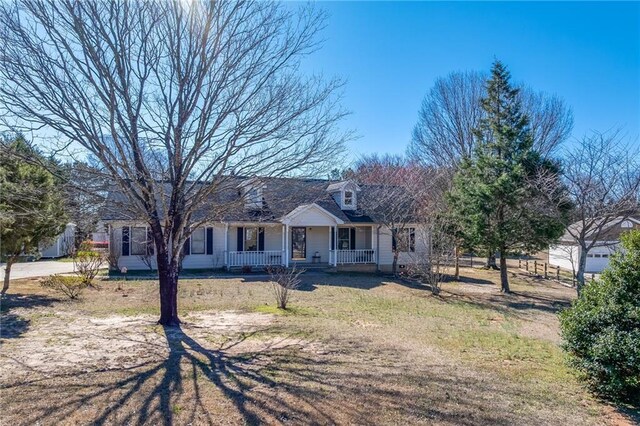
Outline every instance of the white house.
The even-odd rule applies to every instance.
[[[56,258],[66,256],[72,253],[74,246],[76,225],[72,223],[68,223],[62,233],[58,235],[50,245],[41,247],[40,250],[40,256],[43,258]]]
[[[600,273],[607,267],[612,254],[619,250],[620,246],[620,235],[623,233],[633,229],[640,229],[640,217],[633,216],[628,218],[615,218],[610,221],[603,228],[599,238],[591,249],[587,253],[585,273]],[[577,270],[581,249],[569,232],[567,231],[556,245],[550,246],[548,260],[549,264],[569,270]],[[578,222],[571,225],[574,231],[579,231],[582,223]]]
[[[365,192],[352,181],[334,182],[316,179],[264,178],[237,178],[237,186],[222,198],[227,200],[237,198],[238,204],[218,219],[209,221],[193,231],[184,248],[183,269],[234,268],[253,267],[257,269],[270,265],[332,267],[342,270],[387,271],[392,268],[394,247],[399,244],[399,265],[425,261],[429,252],[429,237],[418,224],[403,224],[402,237],[396,242],[390,230],[358,206]],[[102,220],[109,230],[111,251],[118,254],[118,266],[133,270],[155,268],[153,245],[149,243],[147,226],[121,207],[104,214]],[[115,200],[118,194],[110,196]]]

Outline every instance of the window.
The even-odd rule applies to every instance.
[[[191,254],[205,254],[205,228],[197,228],[192,232],[191,239]]]
[[[596,258],[600,258],[602,256],[599,254],[594,254],[595,259]]]
[[[347,206],[352,206],[353,204],[353,191],[345,191],[344,194],[344,205]]]
[[[595,256],[592,254],[587,254],[588,259],[589,258],[593,258]]]
[[[244,245],[244,251],[258,251],[258,228],[251,228],[247,227],[245,228]]]
[[[348,228],[338,228],[338,249],[341,250],[349,250],[350,248],[350,229]]]
[[[607,258],[610,256],[607,254],[602,254],[602,258]]]
[[[415,252],[415,228],[407,228],[399,230],[396,234],[396,250],[400,252]]]
[[[146,227],[131,227],[131,255],[147,255],[147,232]]]
[[[631,221],[627,220],[626,220],[622,222],[621,227],[624,228],[633,228],[633,225]]]

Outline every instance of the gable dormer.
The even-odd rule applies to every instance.
[[[265,205],[264,194],[264,189],[266,185],[258,179],[254,177],[254,178],[247,179],[241,182],[238,186],[239,195],[243,198],[245,210],[259,210],[263,209]]]
[[[352,181],[347,180],[331,184],[326,189],[332,196],[336,202],[340,207],[341,210],[357,210],[357,194],[360,190],[360,187]]]

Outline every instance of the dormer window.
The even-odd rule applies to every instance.
[[[353,191],[345,191],[344,194],[344,205],[347,206],[353,206]]]
[[[622,222],[621,227],[624,228],[633,228],[633,223],[630,221],[628,220],[626,220]]]

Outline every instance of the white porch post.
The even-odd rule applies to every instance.
[[[286,232],[285,227],[287,226],[283,224],[282,227],[282,243],[281,248],[282,246],[281,253],[281,264],[284,266],[286,263],[286,243],[285,238]]]
[[[229,263],[228,261],[229,257],[228,250],[228,234],[229,224],[225,223],[224,252],[224,265],[228,267]]]
[[[328,258],[330,266],[332,263],[331,259],[332,253],[331,237],[332,235],[332,228],[333,227],[329,226],[329,260]],[[334,254],[335,256],[335,253]]]
[[[285,267],[289,267],[289,254],[288,256],[289,250],[288,251],[289,243],[289,224],[285,225],[285,245],[284,249],[285,259]]]
[[[335,246],[334,260],[333,265],[335,267],[337,266],[338,248],[338,229],[337,224],[334,228],[334,240],[336,245]]]

